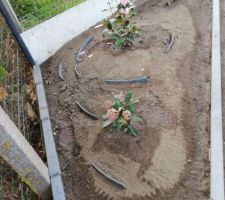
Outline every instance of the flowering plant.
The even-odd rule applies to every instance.
[[[142,120],[139,116],[135,114],[135,104],[139,101],[138,98],[132,98],[132,93],[130,92],[125,93],[121,91],[119,95],[115,95],[115,99],[114,103],[110,105],[110,107],[107,111],[106,115],[103,117],[106,119],[103,124],[101,128],[105,128],[111,125],[112,125],[113,130],[118,130],[122,132],[123,133],[127,133],[127,132],[136,137],[138,135],[138,131],[131,125],[131,122],[141,122]]]
[[[106,29],[104,31],[103,36],[105,36],[112,40],[119,47],[121,47],[132,46],[135,39],[139,34],[143,34],[144,32],[139,28],[135,25],[135,23],[130,20],[132,17],[136,15],[135,4],[134,6],[134,1],[128,0],[120,0],[120,2],[117,7],[117,11],[115,17],[116,18],[110,19],[105,21],[105,25]]]

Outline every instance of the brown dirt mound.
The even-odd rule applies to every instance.
[[[209,12],[209,5],[204,1],[194,2],[190,0],[178,2],[171,7],[164,7],[152,6],[152,0],[139,7],[140,12],[137,18],[138,23],[145,32],[144,38],[140,39],[140,44],[134,49],[114,50],[107,47],[101,36],[103,30],[97,29],[91,29],[64,46],[47,64],[43,68],[45,76],[47,92],[52,120],[56,134],[56,139],[62,167],[65,187],[68,199],[118,199],[198,199],[207,199],[208,185],[207,169],[208,143],[208,131],[209,81],[210,68],[209,64],[210,32],[200,35],[205,29],[210,30],[210,18],[203,18],[205,12]],[[76,100],[100,117],[105,111],[104,104],[106,100],[112,99],[114,94],[121,90],[130,90],[141,99],[137,106],[137,113],[145,120],[141,125],[135,124],[140,133],[137,138],[112,132],[108,129],[103,131],[100,128],[102,120],[95,121],[89,118],[78,110]],[[109,172],[124,182],[128,186],[125,190],[118,187],[104,178],[91,167],[91,162],[98,162]],[[146,84],[118,85],[109,85],[104,82],[108,79],[124,79],[138,77],[143,75],[150,76],[150,81]],[[76,65],[73,58],[86,36],[94,36],[94,41],[82,58],[82,64]],[[165,47],[164,43],[172,32],[177,38],[174,45],[168,54],[164,53]],[[65,81],[61,81],[58,76],[58,66],[61,61],[65,66]],[[77,79],[74,69],[75,65],[81,75],[81,79]],[[197,13],[201,7],[203,13]]]

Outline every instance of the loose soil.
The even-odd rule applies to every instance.
[[[145,33],[144,37],[140,38],[134,49],[130,48],[119,50],[108,47],[102,37],[102,29],[91,29],[68,43],[47,62],[42,66],[43,74],[45,80],[51,118],[56,136],[55,138],[60,159],[67,199],[93,200],[110,199],[122,200],[135,199],[142,199],[201,200],[209,198],[209,166],[208,159],[210,88],[211,1],[200,0],[160,1],[139,0],[136,20]],[[135,138],[128,135],[123,135],[119,133],[112,133],[110,129],[104,130],[99,129],[102,123],[101,117],[105,111],[105,101],[113,99],[114,94],[122,90],[131,90],[135,96],[140,98],[136,111],[145,120],[140,124],[133,124],[139,131],[139,136]],[[120,179],[127,185],[127,189],[122,189],[104,178],[91,166],[91,162],[97,162],[112,175]],[[109,85],[105,81],[109,79],[127,79],[148,75],[151,79],[145,84],[119,85]],[[81,45],[88,36],[93,36],[94,40],[82,57],[82,61],[78,66],[74,60],[76,53]],[[77,108],[76,101],[98,115],[101,119],[96,121],[89,118]],[[176,38],[174,45],[168,54],[164,53],[166,47],[165,43],[173,32]],[[65,81],[61,81],[58,75],[58,64],[62,62],[65,66]],[[75,65],[81,76],[79,80],[75,74]]]

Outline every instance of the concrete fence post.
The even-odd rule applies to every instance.
[[[24,137],[16,126],[0,106],[0,155],[18,174],[25,183],[38,195],[43,199],[48,199],[50,196],[50,182],[48,170],[46,166],[37,154]]]

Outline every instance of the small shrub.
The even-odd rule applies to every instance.
[[[131,125],[131,122],[141,122],[142,120],[139,116],[135,114],[135,104],[139,101],[138,98],[132,98],[132,93],[128,91],[126,95],[125,93],[121,91],[119,95],[115,95],[115,100],[114,102],[107,111],[106,115],[103,117],[107,120],[105,120],[101,128],[105,128],[111,125],[112,125],[113,130],[118,130],[122,132],[123,133],[130,133],[131,135],[136,137],[138,135],[138,131]]]
[[[116,10],[115,18],[107,20],[106,20],[104,24],[106,28],[103,33],[103,37],[107,37],[113,41],[119,47],[123,47],[132,46],[134,41],[137,36],[144,33],[141,29],[136,26],[136,23],[131,21],[131,18],[135,16],[136,15],[136,11],[134,3],[134,1],[125,0],[121,0],[117,7],[117,12]],[[111,6],[109,8],[113,9]]]

